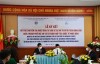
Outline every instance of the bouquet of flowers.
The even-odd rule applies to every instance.
[[[80,58],[81,64],[88,64],[88,60],[90,60],[90,57],[87,55],[81,55]]]
[[[12,45],[17,46],[18,42],[18,38],[15,36],[10,36],[12,37],[8,37],[4,39],[4,43],[6,47],[7,46]]]
[[[35,64],[36,62],[36,56],[30,56],[29,54],[26,58],[25,56],[25,60],[27,61],[27,64]]]
[[[100,42],[96,42],[95,44],[95,42],[92,42],[88,44],[91,45],[95,51],[99,52],[100,50]]]
[[[99,48],[100,48],[100,42],[94,43],[96,42],[90,42],[92,43],[88,43],[94,47]]]
[[[53,50],[48,50],[50,51],[47,51],[45,55],[48,56],[55,56],[55,54]]]
[[[100,48],[100,43],[99,42],[94,45],[96,48]]]

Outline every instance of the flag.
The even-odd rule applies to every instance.
[[[2,18],[0,14],[0,50],[4,49],[3,48],[3,27]]]

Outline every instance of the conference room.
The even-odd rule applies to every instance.
[[[100,28],[99,30],[100,24],[100,1],[98,0],[69,0],[71,1],[65,0],[54,0],[56,1],[48,0],[41,0],[43,1],[33,0],[24,1],[22,0],[18,1],[14,0],[12,1],[4,0],[0,0],[0,64],[100,64]]]

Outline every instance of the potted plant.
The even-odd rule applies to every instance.
[[[81,64],[88,64],[88,60],[90,60],[90,57],[87,55],[81,55],[80,58]]]
[[[3,41],[5,46],[7,47],[8,46],[12,46],[17,47],[18,42],[18,38],[15,36],[9,36],[11,37],[6,37]]]
[[[61,54],[61,57],[59,59],[61,64],[70,64],[68,60],[68,56],[67,58],[66,54]]]

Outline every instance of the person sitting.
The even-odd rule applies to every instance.
[[[87,55],[90,56],[91,60],[97,61],[95,60],[97,60],[97,56],[95,52],[93,50],[93,46],[90,44],[88,44],[86,50],[88,51]]]
[[[81,64],[80,60],[79,62],[79,57],[76,57],[76,55],[74,53],[71,58],[71,64]]]
[[[41,43],[39,43],[38,42],[37,47],[34,51],[34,54],[45,54],[46,52],[45,48],[43,48]]]
[[[77,59],[71,58],[72,61],[71,64],[81,64],[81,62]]]
[[[17,64],[17,63],[14,58],[10,58],[10,60],[5,64]]]
[[[53,50],[55,54],[56,55],[64,53],[62,54],[66,53],[61,49],[59,44],[55,44],[55,49],[53,49]]]
[[[17,64],[16,60],[17,62],[18,60],[17,58],[18,54],[17,56],[17,52],[15,48],[15,47],[10,46],[6,47],[9,48],[11,52],[11,56],[10,60],[5,64]]]
[[[100,38],[97,36],[96,36],[93,41],[95,43],[96,43],[100,42]]]
[[[10,59],[11,55],[11,51],[8,49],[3,49],[5,50],[1,50],[0,55],[0,64],[6,64],[6,61],[7,63]]]

